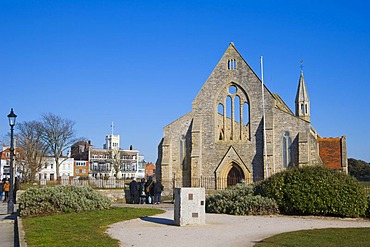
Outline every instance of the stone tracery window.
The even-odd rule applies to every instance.
[[[239,86],[235,84],[231,84],[225,88],[220,94],[218,99],[217,110],[218,113],[216,119],[217,132],[216,137],[218,141],[237,141],[250,140],[250,136],[249,101],[247,96],[245,92]]]

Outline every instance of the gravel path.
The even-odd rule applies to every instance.
[[[111,237],[120,240],[120,246],[149,247],[166,247],[171,246],[182,247],[231,246],[235,247],[244,246],[252,246],[257,242],[270,236],[285,232],[307,229],[328,228],[369,227],[370,227],[370,221],[361,219],[346,219],[314,217],[274,216],[237,216],[214,214],[206,214],[206,225],[181,226],[173,226],[173,208],[167,208],[165,213],[153,216],[116,223],[110,226],[107,232]]]

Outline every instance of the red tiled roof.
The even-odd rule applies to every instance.
[[[342,165],[341,161],[342,159],[341,154],[342,156],[341,138],[318,138],[319,144],[319,155],[323,162],[323,165],[329,168],[334,169],[342,169]]]

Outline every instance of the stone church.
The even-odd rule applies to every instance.
[[[164,135],[158,147],[157,176],[165,183],[176,180],[176,186],[192,187],[203,186],[205,179],[212,180],[215,188],[224,188],[238,182],[245,181],[249,183],[265,179],[273,174],[293,166],[316,165],[336,165],[335,169],[346,171],[347,167],[346,138],[321,138],[311,124],[310,119],[310,102],[302,70],[300,74],[295,103],[295,113],[291,110],[278,95],[273,93],[266,87],[237,50],[232,42],[231,43],[192,103],[192,111],[164,127]],[[320,143],[325,144],[326,150],[324,157],[320,156]]]

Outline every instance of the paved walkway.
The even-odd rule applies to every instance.
[[[17,240],[17,236],[14,234],[18,232],[14,230],[16,229],[16,226],[15,222],[16,220],[16,214],[10,214],[12,215],[7,214],[7,203],[2,203],[4,202],[0,201],[0,243],[1,247],[18,247],[19,245]]]
[[[107,232],[111,237],[120,240],[120,246],[143,247],[166,247],[171,246],[182,247],[195,246],[199,247],[218,246],[228,246],[239,247],[252,246],[263,239],[280,233],[299,230],[325,228],[370,227],[370,220],[356,219],[346,219],[322,217],[305,217],[283,216],[237,216],[217,214],[206,214],[206,225],[181,226],[181,227],[173,225],[174,213],[173,208],[165,207],[166,212],[162,214],[133,220],[116,223],[110,226]],[[154,207],[158,206],[163,207],[160,205],[154,205]]]

